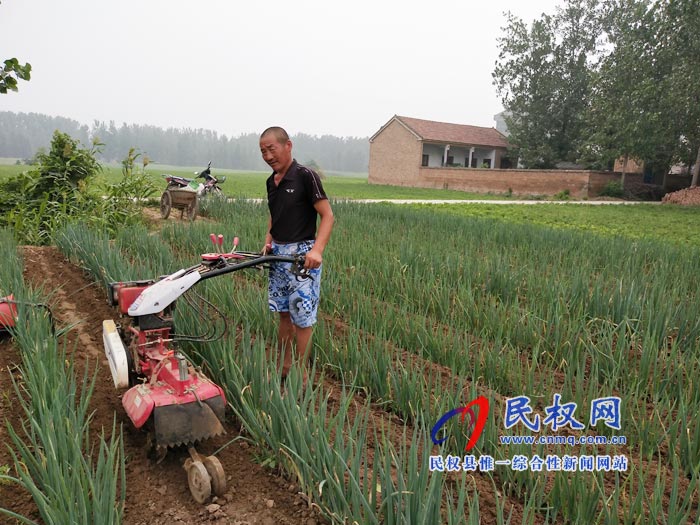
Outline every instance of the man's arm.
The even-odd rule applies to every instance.
[[[314,207],[321,218],[314,246],[305,256],[305,268],[310,269],[317,268],[321,265],[323,252],[330,238],[334,222],[334,215],[328,199],[323,199],[314,203]]]

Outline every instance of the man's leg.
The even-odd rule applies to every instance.
[[[304,328],[296,327],[296,346],[300,364],[302,366],[304,387],[306,385],[307,377],[307,371],[311,349],[311,342],[313,330],[313,326]]]
[[[311,347],[311,342],[313,330],[313,326],[302,328],[297,326],[295,327],[296,333],[296,346],[298,355],[302,364],[307,365]]]
[[[292,364],[293,358],[293,347],[295,338],[295,334],[299,329],[293,325],[289,312],[280,312],[280,317],[278,331],[278,350],[279,348],[278,365],[282,366],[281,374],[282,378],[286,377]]]

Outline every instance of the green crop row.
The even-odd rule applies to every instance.
[[[4,262],[0,269],[0,297],[12,290],[18,302],[18,320],[12,334],[22,354],[21,383],[13,379],[15,399],[23,415],[19,428],[8,424],[15,475],[1,476],[5,481],[19,484],[31,494],[43,523],[57,525],[70,524],[120,524],[124,506],[125,473],[123,459],[122,435],[114,423],[109,440],[101,435],[95,448],[89,429],[91,418],[89,404],[96,376],[87,370],[82,377],[76,377],[77,373],[64,343],[58,342],[65,330],[56,331],[45,309],[30,305],[41,300],[38,292],[25,287],[22,278],[22,264],[10,231],[2,230],[0,234],[0,256]],[[0,507],[0,513],[24,523],[33,523],[30,519]]]
[[[597,397],[619,392],[625,408],[624,431],[631,444],[631,470],[616,481],[616,487],[648,508],[651,500],[650,460],[667,464],[658,475],[660,488],[678,487],[667,508],[655,503],[648,515],[683,517],[697,500],[698,440],[691,415],[697,408],[697,389],[690,388],[689,380],[697,371],[697,325],[687,311],[697,307],[697,276],[685,269],[697,254],[648,243],[602,238],[529,226],[514,227],[483,219],[436,218],[425,210],[410,210],[352,204],[336,204],[338,223],[326,260],[322,311],[330,312],[348,328],[338,331],[336,323],[320,323],[316,338],[316,359],[355,388],[364,389],[379,403],[413,421],[434,422],[447,407],[460,405],[459,391],[438,392],[436,383],[397,362],[388,352],[393,346],[449,367],[453,376],[506,396],[525,394],[539,400],[536,409],[548,403],[554,391],[584,407]],[[512,473],[505,468],[500,481],[523,501],[523,507],[551,520],[562,515],[580,520],[594,512],[595,522],[609,523],[638,516],[638,508],[628,500],[611,509],[607,504],[615,494],[602,474],[574,474],[572,483],[557,482],[555,496],[545,494],[541,473]],[[239,202],[217,212],[222,222],[164,228],[165,247],[184,260],[195,260],[199,252],[211,251],[209,232],[224,233],[229,243],[234,235],[242,237],[244,250],[256,250],[263,235],[265,211],[261,205]],[[228,296],[236,299],[225,312],[271,342],[275,336],[264,298],[264,279],[252,275],[246,279],[234,279],[217,293],[216,304],[223,304]],[[502,458],[516,449],[498,450],[498,413],[482,438],[481,450]],[[133,240],[131,251],[138,253],[141,236],[125,236]],[[588,500],[570,496],[593,491]],[[421,243],[419,239],[437,239],[441,242]],[[649,415],[648,403],[653,402],[656,409]]]
[[[450,522],[463,524],[468,493],[465,489],[457,495],[452,481],[429,476],[426,468],[419,477],[417,449],[395,444],[381,433],[382,425],[369,428],[367,406],[355,408],[352,395],[344,391],[337,394],[333,410],[329,410],[329,393],[321,386],[301,392],[299,377],[293,376],[287,383],[287,395],[283,397],[280,391],[280,381],[275,362],[266,357],[266,336],[258,331],[262,316],[269,320],[269,313],[261,309],[255,314],[251,307],[258,303],[236,289],[234,280],[221,279],[198,286],[208,299],[228,313],[246,313],[237,319],[242,336],[236,337],[237,331],[231,331],[227,338],[198,347],[183,343],[181,348],[189,353],[192,361],[206,367],[210,376],[225,388],[229,404],[241,422],[249,439],[269,455],[270,460],[297,478],[310,500],[318,505],[328,518],[338,523],[406,523],[418,507],[420,523]],[[160,273],[157,259],[145,256],[151,246],[158,244],[143,231],[131,230],[122,237],[124,243],[110,244],[104,236],[79,227],[69,227],[58,238],[59,247],[92,272],[95,277],[106,282],[105,276],[118,274],[131,275],[134,270],[151,272],[138,278]],[[200,333],[208,320],[186,303],[177,309],[176,322],[180,334]],[[428,432],[421,427],[416,427],[411,438],[425,450],[430,449]],[[138,246],[144,247],[144,257],[133,258]],[[470,522],[478,523],[477,512]],[[477,509],[478,503],[470,503],[472,509]],[[444,505],[442,501],[451,501],[454,505]],[[371,434],[373,445],[367,443]]]
[[[698,408],[698,392],[689,381],[698,371],[697,273],[693,271],[697,248],[680,249],[655,243],[603,238],[572,232],[559,232],[536,226],[504,225],[496,221],[435,216],[431,212],[351,204],[334,206],[338,223],[326,261],[333,270],[324,274],[324,309],[350,326],[445,365],[467,381],[476,380],[504,396],[526,394],[541,400],[535,407],[545,406],[556,391],[583,408],[593,399],[613,393],[622,397],[625,410],[624,431],[633,447],[636,462],[660,457],[667,463],[669,480],[685,472],[691,479],[685,490],[697,501],[698,438],[691,413]],[[226,210],[217,210],[221,231],[228,236],[241,232],[261,239],[265,210],[240,201]],[[180,228],[162,233],[192,254],[206,248],[205,232],[195,224],[189,236]],[[317,338],[317,345],[327,352],[335,342]],[[627,480],[646,475],[646,467],[638,467]],[[650,418],[648,404],[651,400],[656,408]],[[355,362],[362,361],[364,354],[358,350]],[[634,488],[644,494],[643,482]],[[572,510],[562,503],[553,507]],[[424,239],[440,239],[435,242],[420,242]]]

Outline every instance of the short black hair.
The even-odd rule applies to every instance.
[[[269,134],[274,134],[276,138],[279,143],[284,144],[290,140],[288,133],[281,127],[277,126],[268,127],[261,135],[260,139]]]

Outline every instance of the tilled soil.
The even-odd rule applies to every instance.
[[[102,320],[117,318],[118,312],[107,304],[105,291],[88,279],[81,269],[67,261],[55,247],[23,247],[25,281],[34,287],[42,287],[58,326],[79,323],[69,334],[68,347],[76,365],[76,372],[81,375],[87,366],[91,372],[97,367],[97,381],[91,400],[91,407],[94,411],[90,432],[95,440],[103,430],[108,437],[114,420],[123,427],[126,471],[126,503],[123,523],[127,525],[157,525],[210,523],[243,524],[298,524],[311,525],[323,521],[301,496],[293,483],[260,466],[254,459],[254,450],[241,440],[224,447],[217,455],[227,476],[227,493],[222,497],[203,505],[196,503],[189,492],[186,473],[182,466],[188,455],[186,451],[173,450],[157,465],[146,453],[147,434],[133,428],[121,404],[120,391],[115,390],[102,342]],[[7,337],[0,341],[0,421],[7,419],[19,429],[21,409],[13,400],[14,396],[8,370],[18,378],[19,372],[14,366],[22,361],[18,350]],[[17,490],[14,486],[0,485],[0,506],[37,520],[38,515],[31,497]],[[239,435],[233,421],[225,425],[226,435],[208,440],[196,449],[202,454],[211,454]],[[7,447],[0,447],[0,465],[13,465]],[[0,442],[9,443],[7,431],[4,425],[0,428]]]

